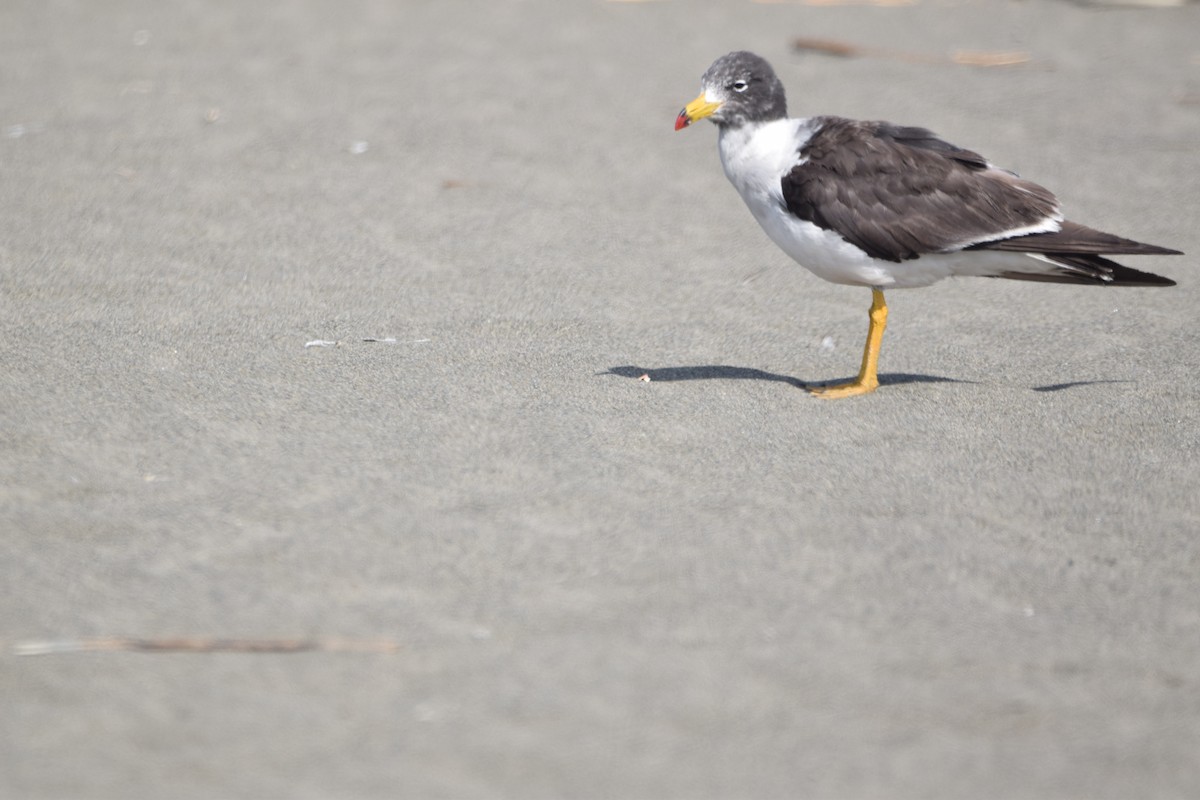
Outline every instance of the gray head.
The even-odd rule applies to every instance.
[[[676,122],[677,130],[699,119],[707,117],[722,127],[730,126],[735,127],[748,123],[770,121],[787,117],[785,90],[768,62],[756,54],[746,51],[736,51],[723,56],[715,61],[702,76],[702,93],[681,112]]]

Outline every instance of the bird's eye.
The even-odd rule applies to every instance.
[[[747,81],[743,80],[737,80],[731,84],[731,88],[735,91],[740,93],[746,91],[749,85]]]

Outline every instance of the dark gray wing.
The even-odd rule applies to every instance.
[[[782,196],[789,212],[837,234],[875,258],[897,262],[931,253],[951,252],[992,239],[1002,239],[1058,215],[1056,197],[1043,187],[991,166],[979,154],[951,145],[926,129],[829,117],[817,119],[818,129],[799,151],[804,161],[782,177]]]
[[[1130,240],[1069,221],[1063,221],[1059,231],[1032,234],[980,243],[967,249],[983,249],[1042,254],[1049,261],[1059,264],[1061,269],[1054,273],[1041,272],[1036,274],[1004,273],[999,277],[1027,280],[1074,283],[1099,283],[1118,286],[1175,286],[1175,281],[1165,277],[1124,266],[1102,256],[1118,254],[1153,255],[1180,255],[1180,251]]]
[[[1063,221],[1059,231],[1031,234],[1013,238],[980,243],[968,249],[987,249],[1050,254],[1064,253],[1069,254],[1126,254],[1149,255],[1180,255],[1181,251],[1135,241],[1104,232],[1070,221]]]

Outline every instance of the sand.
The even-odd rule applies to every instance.
[[[7,4],[0,12],[0,211],[0,453],[0,702],[0,795],[29,798],[474,797],[1185,798],[1200,792],[1200,407],[1196,374],[1200,181],[1200,6],[1096,9],[1071,3],[918,3],[896,6],[731,2],[148,3],[120,0],[101,4]],[[924,125],[1056,190],[1073,219],[1192,255],[1127,261],[1179,280],[1175,289],[1099,289],[974,280],[893,294],[877,394],[835,403],[807,397],[800,382],[850,377],[857,368],[870,293],[822,282],[790,262],[760,232],[719,170],[713,126],[671,127],[713,57],[744,47],[774,62],[797,115],[831,113]],[[316,640],[313,652],[81,652],[26,656],[32,643],[110,637]],[[796,36],[853,44],[855,58],[792,51]],[[971,66],[959,51],[1024,54],[1015,66]],[[346,652],[328,641],[384,642],[386,652]]]

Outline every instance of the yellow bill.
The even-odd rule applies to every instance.
[[[706,99],[705,94],[703,93],[685,106],[678,116],[675,123],[675,130],[679,130],[698,120],[711,116],[723,103],[719,102],[712,102]]]

